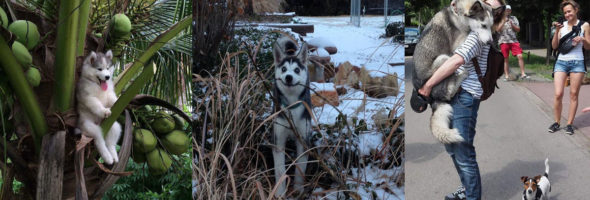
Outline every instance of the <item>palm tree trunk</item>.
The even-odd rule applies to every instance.
[[[77,39],[79,10],[77,7],[80,3],[80,0],[65,0],[60,2],[56,49],[55,60],[55,68],[56,72],[55,76],[55,104],[58,111],[63,112],[70,109],[73,97],[76,62],[76,43]]]
[[[91,5],[91,0],[80,0],[82,1],[80,6],[79,21],[78,25],[77,42],[77,56],[83,56],[84,54],[86,35],[88,24],[89,16]]]

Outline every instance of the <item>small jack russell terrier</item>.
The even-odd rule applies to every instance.
[[[524,185],[524,189],[522,197],[523,200],[549,200],[549,193],[551,189],[550,183],[548,177],[549,172],[548,157],[545,161],[545,172],[542,176],[540,175],[530,178],[526,176],[522,176],[521,179]]]

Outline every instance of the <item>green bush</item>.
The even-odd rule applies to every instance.
[[[123,200],[134,199],[192,199],[191,189],[192,191],[191,182],[192,173],[190,153],[185,153],[179,156],[173,156],[177,162],[173,164],[173,168],[166,173],[161,175],[156,175],[150,174],[146,163],[135,163],[131,158],[128,162],[126,170],[135,172],[131,176],[123,177],[117,181],[109,191],[108,190],[103,199]]]

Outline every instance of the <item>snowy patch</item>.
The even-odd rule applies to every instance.
[[[383,134],[374,132],[372,133],[360,134],[359,137],[359,143],[358,143],[360,155],[363,156],[367,156],[371,154],[372,153],[370,152],[375,150],[382,145],[383,141]]]
[[[310,82],[310,87],[312,91],[317,91],[315,92],[324,91],[335,91],[335,87],[333,83],[324,83]]]
[[[302,21],[314,25],[314,33],[310,33],[303,37],[307,42],[318,40],[318,43],[324,44],[330,41],[337,41],[334,45],[338,50],[337,54],[332,55],[332,60],[337,67],[340,63],[348,61],[352,64],[358,66],[364,66],[371,72],[371,76],[375,77],[379,77],[396,72],[399,77],[404,77],[404,65],[393,67],[388,64],[393,63],[404,63],[404,49],[403,45],[391,42],[391,38],[380,38],[385,32],[385,25],[383,16],[369,16],[361,18],[361,28],[350,25],[348,16],[339,16],[337,17],[301,17]],[[402,21],[402,16],[393,16],[390,22]]]
[[[336,47],[336,46],[330,39],[322,37],[318,37],[320,38],[314,38],[306,42],[309,44],[315,46],[319,48],[330,47]]]

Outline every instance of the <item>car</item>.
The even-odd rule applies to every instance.
[[[415,48],[420,36],[420,29],[417,27],[405,27],[404,32],[404,44],[403,42],[405,49],[405,55],[413,55],[414,51]]]

